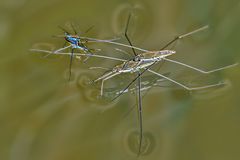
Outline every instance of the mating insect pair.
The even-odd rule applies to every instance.
[[[178,61],[172,60],[168,58],[171,55],[176,54],[176,51],[166,49],[175,42],[180,39],[182,39],[208,28],[208,26],[205,26],[185,34],[178,36],[157,51],[151,51],[143,49],[133,46],[131,41],[128,35],[128,28],[131,16],[129,14],[126,25],[125,32],[125,36],[129,44],[129,45],[121,43],[115,42],[112,40],[99,40],[91,38],[83,37],[76,37],[71,35],[66,32],[65,37],[66,40],[70,45],[53,52],[50,51],[34,49],[33,51],[38,51],[53,54],[63,54],[71,56],[71,61],[73,56],[84,56],[88,57],[91,54],[92,57],[95,57],[107,59],[121,61],[122,63],[112,68],[111,71],[107,72],[92,82],[102,81],[100,94],[103,95],[104,93],[104,82],[118,75],[125,73],[135,73],[136,77],[122,90],[119,93],[113,100],[114,100],[120,96],[137,80],[137,98],[139,121],[139,140],[138,155],[140,155],[142,150],[143,140],[143,128],[142,121],[143,123],[142,112],[142,107],[141,84],[141,76],[147,71],[159,77],[167,80],[185,89],[190,91],[204,89],[219,86],[225,84],[222,82],[218,83],[204,86],[196,87],[190,87],[177,81],[173,79],[168,77],[167,75],[161,74],[151,69],[154,66],[161,61],[165,61],[177,64],[194,70],[203,74],[208,74],[228,68],[233,67],[238,64],[234,64],[208,71],[203,70],[189,65]],[[112,57],[107,56],[88,53],[88,48],[82,45],[78,42],[83,38],[89,41],[98,42],[103,42],[131,48],[133,52],[133,58],[129,60],[130,59],[123,59]],[[59,52],[65,49],[72,47],[72,51],[71,53],[65,53]],[[74,53],[73,51],[76,47],[79,49],[87,53]],[[136,50],[143,52],[137,55]],[[70,74],[71,72],[71,62],[70,63]]]

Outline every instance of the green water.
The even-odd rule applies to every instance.
[[[68,57],[60,56],[51,56],[43,59],[41,54],[29,52],[29,48],[43,43],[56,49],[63,45],[63,40],[51,37],[63,33],[57,26],[61,25],[69,29],[69,25],[72,21],[77,29],[82,32],[93,25],[95,26],[86,36],[101,38],[111,38],[122,35],[129,9],[134,8],[134,15],[130,24],[129,33],[134,45],[145,49],[156,50],[160,48],[175,36],[207,24],[211,27],[207,30],[180,41],[172,48],[178,52],[171,58],[204,69],[213,69],[236,62],[240,62],[240,49],[239,45],[240,37],[240,23],[239,19],[240,9],[240,4],[238,0],[205,0],[201,1],[193,0],[174,0],[170,1],[158,0],[138,0],[126,1],[120,0],[104,1],[82,0],[77,1],[51,0],[42,1],[32,0],[0,0],[1,11],[0,18],[0,69],[1,75],[0,82],[0,160],[7,160],[98,160],[136,159],[137,144],[138,119],[136,109],[124,118],[130,107],[135,104],[135,94],[127,94],[112,103],[95,99],[101,84],[86,86],[86,81],[97,78],[105,71],[99,70],[89,70],[89,66],[97,66],[112,67],[120,62],[91,58],[85,64],[78,60],[74,60],[72,80],[68,83],[66,77],[68,73]],[[161,67],[159,73],[170,73],[170,77],[188,85],[204,85],[225,80],[227,85],[208,90],[190,93],[168,82],[171,87],[158,87],[151,90],[143,100],[143,124],[145,140],[143,155],[138,159],[189,160],[214,160],[239,159],[240,135],[239,118],[240,111],[239,107],[240,83],[239,66],[210,75],[203,75],[177,65],[165,62]],[[127,56],[114,50],[114,45],[91,45],[105,49],[101,54],[123,58]],[[128,82],[134,76],[128,75],[108,81],[105,86],[115,86],[124,79]]]

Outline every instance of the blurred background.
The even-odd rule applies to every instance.
[[[58,27],[59,25],[72,32],[69,24],[73,23],[79,33],[84,33],[89,27],[94,26],[92,30],[85,34],[86,36],[104,39],[122,37],[126,21],[129,11],[134,12],[129,27],[129,35],[134,45],[149,50],[157,50],[177,35],[185,33],[208,24],[209,29],[177,42],[171,48],[178,52],[170,58],[207,70],[214,69],[240,61],[240,49],[239,45],[240,37],[240,23],[239,19],[240,9],[240,4],[238,0],[150,0],[107,0],[103,1],[85,0],[41,0],[0,0],[0,71],[1,75],[0,82],[0,160],[62,160],[69,159],[106,160],[135,159],[138,147],[137,140],[138,122],[137,109],[125,116],[131,106],[135,104],[135,94],[125,94],[116,101],[112,102],[98,99],[100,84],[89,85],[87,82],[96,78],[105,72],[99,69],[89,70],[88,68],[92,66],[112,67],[120,62],[94,58],[90,58],[85,64],[80,60],[74,60],[72,81],[67,81],[69,56],[50,56],[44,59],[42,54],[28,51],[30,48],[49,49],[53,50],[62,47],[64,39],[55,38],[52,36],[64,34]],[[240,84],[239,66],[209,75],[203,75],[169,62],[165,62],[160,68],[159,73],[168,73],[170,77],[189,86],[201,86],[225,81],[226,85],[196,92],[189,92],[170,83],[165,86],[154,87],[143,99],[143,127],[145,139],[142,156],[138,159],[191,160],[224,160],[228,159],[235,160],[239,159],[240,136],[240,110],[239,106]],[[121,89],[135,76],[131,75],[123,75],[115,78],[106,83],[106,96],[108,90]],[[120,53],[114,49],[119,46],[105,44],[94,44],[89,46],[102,49],[101,54],[116,57],[127,58],[124,54]],[[119,88],[118,83],[123,80],[127,82]],[[149,75],[149,82],[155,76]],[[120,47],[128,52],[132,50]],[[123,38],[120,42],[126,43]]]

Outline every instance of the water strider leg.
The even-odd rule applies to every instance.
[[[131,56],[130,53],[127,52],[121,49],[117,48],[115,48],[115,50],[128,56],[128,57]]]
[[[174,39],[169,42],[164,46],[160,49],[163,50],[167,48],[168,46],[172,44],[176,41],[180,39],[182,39],[186,37],[201,31],[207,29],[208,27],[208,25],[204,26],[195,30],[192,31],[185,34],[183,34],[174,38]]]
[[[139,144],[138,153],[138,157],[141,153],[142,144],[143,136],[143,127],[142,123],[143,119],[142,114],[142,101],[141,97],[142,99],[141,94],[141,75],[140,77],[141,72],[138,73],[139,77],[137,83],[138,87],[137,88],[138,92],[137,92],[138,108],[139,125]]]
[[[129,14],[126,25],[124,35],[129,43],[130,45],[130,46],[128,45],[116,42],[112,42],[116,39],[110,40],[97,40],[96,38],[96,40],[92,38],[83,37],[81,37],[86,39],[88,40],[92,40],[94,43],[94,41],[99,42],[104,42],[117,45],[126,47],[131,48],[134,54],[134,56],[137,56],[137,54],[135,50],[134,49],[140,50],[141,51],[145,52],[149,51],[138,47],[133,46],[128,36],[127,31],[128,33],[128,28],[131,16],[131,14]],[[118,40],[117,38],[116,40]]]
[[[185,85],[170,78],[154,71],[149,69],[147,69],[148,71],[158,76],[166,79],[184,88],[189,91],[198,90],[209,88],[215,87],[218,86],[225,84],[222,82],[215,84],[209,85],[198,87],[189,87]]]
[[[90,50],[86,51],[84,49],[84,51],[87,55],[87,57],[83,60],[84,64],[93,54]]]
[[[68,45],[68,46],[61,48],[60,48],[57,50],[53,51],[53,53],[57,53],[68,48],[72,46],[73,45]]]
[[[69,82],[71,77],[71,72],[72,64],[74,53],[74,48],[72,48],[70,58],[69,71],[69,80],[68,78]]]
[[[118,38],[110,40],[103,40],[91,38],[83,37],[81,37],[86,39],[91,41],[87,41],[89,42],[99,42],[113,44],[120,46],[123,46],[129,48],[133,48],[140,51],[145,52],[150,52],[148,50],[140,48],[135,46],[131,46],[126,44],[115,42],[113,41],[120,39]]]
[[[111,57],[103,55],[97,55],[95,54],[90,56],[100,58],[106,59],[119,61],[123,62],[127,61],[127,60],[119,58]],[[55,53],[51,51],[38,49],[29,49],[29,51],[34,52],[41,52],[45,53],[52,54],[70,55],[72,53]],[[80,56],[89,56],[86,54],[80,53],[76,53],[73,55]]]
[[[84,33],[85,35],[87,33],[95,27],[94,25],[90,26]]]
[[[181,62],[165,58],[163,58],[164,60],[178,64],[194,70],[204,74],[207,74],[222,70],[233,67],[237,65],[239,64],[237,63],[230,65],[229,65],[215,69],[214,70],[206,71],[203,70],[189,65]]]
[[[128,28],[131,16],[131,12],[128,17],[125,29],[124,37],[125,36],[128,42],[129,43],[134,54],[134,56],[137,56],[137,53],[136,53],[134,48],[131,46],[133,46],[128,36],[127,31],[128,33]]]
[[[112,71],[110,70],[112,69],[104,67],[100,67],[96,66],[97,67],[90,67],[88,68],[92,70],[95,69],[99,69],[108,71]]]
[[[70,24],[73,30],[75,35],[78,35],[78,33],[75,28],[72,22]]]
[[[50,53],[42,57],[44,57],[45,58],[52,54],[56,54],[57,53],[70,47],[72,46],[70,45],[65,47],[64,47],[54,51],[48,52]],[[41,51],[43,51],[42,49]]]
[[[108,77],[114,73],[113,71],[106,73],[102,75],[102,76],[98,78],[93,81],[95,83],[98,81],[105,79],[107,77]]]

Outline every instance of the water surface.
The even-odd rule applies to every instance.
[[[239,19],[240,3],[236,0],[214,0],[195,1],[186,0],[162,1],[133,0],[129,1],[115,0],[111,1],[73,0],[69,1],[1,0],[0,35],[1,57],[0,62],[1,80],[0,123],[0,159],[8,160],[45,160],[86,159],[90,160],[101,159],[135,159],[138,124],[138,119],[136,110],[124,117],[129,108],[135,104],[135,94],[126,94],[113,103],[95,99],[99,91],[100,84],[92,85],[87,85],[86,81],[95,79],[105,71],[99,70],[93,70],[89,71],[88,67],[97,66],[112,67],[120,62],[90,58],[85,64],[78,60],[74,61],[72,80],[68,84],[66,76],[68,72],[68,57],[60,56],[51,56],[45,59],[39,54],[27,51],[34,45],[43,43],[55,49],[63,45],[63,40],[51,37],[63,33],[57,26],[61,25],[69,29],[69,24],[73,23],[79,31],[84,32],[88,27],[95,26],[86,36],[101,38],[109,38],[122,36],[128,12],[132,7],[134,15],[130,24],[129,33],[134,45],[145,49],[156,50],[160,48],[178,34],[184,33],[207,24],[210,26],[209,30],[202,32],[178,42],[172,47],[178,52],[171,58],[206,70],[220,67],[240,61],[239,53],[240,23]],[[209,84],[223,80],[227,82],[226,86],[208,90],[190,93],[170,83],[164,84],[171,87],[154,87],[143,100],[144,132],[147,143],[143,154],[139,159],[160,159],[169,160],[182,159],[186,160],[199,159],[212,160],[239,159],[240,130],[239,125],[239,104],[240,84],[239,67],[225,70],[209,76],[203,75],[177,65],[165,62],[160,68],[159,73],[170,73],[170,77],[188,85],[200,85]],[[118,57],[127,58],[124,54],[114,51],[114,45],[92,45],[91,47],[103,47],[101,54]],[[127,84],[134,75],[123,75],[106,83],[106,87],[110,88],[117,85],[123,81]],[[126,49],[130,54],[132,50]]]

